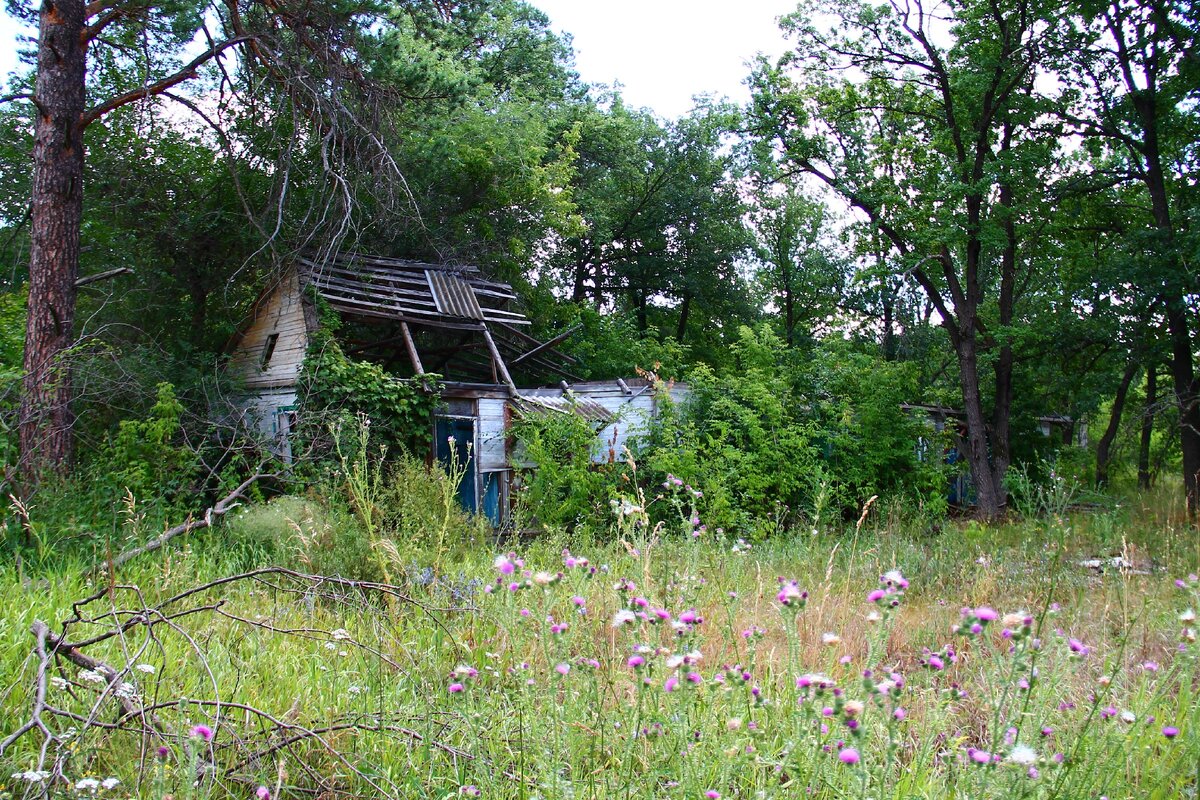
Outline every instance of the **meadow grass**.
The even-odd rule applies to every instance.
[[[744,546],[689,527],[653,532],[630,513],[571,537],[549,535],[521,544],[461,543],[431,571],[412,550],[413,566],[396,565],[408,599],[386,598],[367,585],[323,584],[271,572],[188,596],[162,612],[196,611],[149,628],[139,624],[86,650],[121,673],[112,685],[62,661],[53,670],[47,701],[75,718],[48,716],[63,779],[33,775],[43,738],[35,730],[4,754],[3,792],[10,796],[273,797],[347,796],[556,798],[1011,797],[1063,798],[1180,797],[1195,794],[1199,753],[1193,609],[1198,607],[1196,531],[1153,505],[1004,525],[948,524],[937,534],[914,529],[886,514],[840,532],[798,535]],[[236,523],[129,565],[66,630],[77,642],[199,584],[274,562],[305,571],[303,501],[287,500],[263,508],[253,537]],[[42,568],[10,564],[0,569],[0,737],[28,719],[36,668],[29,628],[39,618],[59,632],[76,601],[104,587],[81,559]],[[115,686],[128,698],[156,709],[152,729],[118,713]],[[1098,573],[1078,561],[1117,555],[1129,566]],[[92,784],[110,778],[121,782],[108,790]]]

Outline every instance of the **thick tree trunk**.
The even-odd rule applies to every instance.
[[[956,346],[960,370],[960,379],[967,425],[966,454],[976,494],[976,509],[984,520],[993,520],[1000,516],[1003,506],[1002,498],[997,495],[989,453],[987,430],[980,392],[976,341],[973,333],[967,332],[959,337]]]
[[[1175,395],[1180,411],[1179,425],[1184,484],[1188,514],[1194,517],[1200,510],[1200,393],[1197,386],[1188,320],[1182,296],[1176,291],[1168,300],[1167,313],[1168,327],[1172,343],[1171,370]]]
[[[1185,278],[1184,266],[1177,250],[1169,199],[1158,136],[1159,99],[1153,90],[1133,96],[1134,106],[1142,120],[1143,134],[1144,181],[1150,198],[1155,225],[1163,238],[1162,244],[1166,258],[1170,261],[1164,295],[1168,328],[1172,346],[1171,371],[1176,402],[1180,410],[1180,440],[1184,485],[1188,514],[1193,517],[1200,511],[1200,387],[1196,378],[1191,331],[1181,283]]]
[[[1128,391],[1140,368],[1139,364],[1132,358],[1126,365],[1121,381],[1115,394],[1108,424],[1097,446],[1096,463],[1096,485],[1101,488],[1108,486],[1108,468],[1111,458],[1111,448],[1118,432]]]
[[[589,276],[589,260],[585,255],[581,255],[575,265],[573,280],[572,297],[573,302],[579,304],[584,302],[587,297],[587,292],[586,281]]]
[[[691,294],[686,294],[683,298],[681,305],[679,319],[675,338],[679,342],[683,342],[686,334],[692,300]]]
[[[1146,395],[1142,421],[1138,460],[1138,487],[1143,490],[1148,490],[1151,486],[1150,456],[1154,419],[1156,411],[1157,397],[1157,365],[1152,365],[1147,372]]]
[[[83,149],[81,121],[85,107],[85,53],[82,39],[85,21],[84,0],[44,0],[40,13],[38,68],[35,92],[37,111],[32,175],[30,275],[23,386],[19,412],[19,438],[23,479],[27,486],[49,471],[62,472],[69,468],[72,452],[71,381],[63,355],[72,342],[82,213]]]

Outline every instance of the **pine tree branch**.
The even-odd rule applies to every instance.
[[[197,69],[229,48],[254,40],[253,36],[245,35],[229,39],[214,46],[194,59],[175,73],[153,83],[114,97],[85,113],[81,121],[81,129],[110,112],[127,104],[163,93],[181,83],[197,76]]]

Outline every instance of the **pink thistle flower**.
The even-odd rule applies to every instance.
[[[860,755],[856,748],[848,747],[839,751],[838,758],[843,764],[852,765],[859,763],[860,759]]]
[[[679,615],[679,621],[688,625],[700,623],[702,621],[698,612],[693,609],[690,609],[683,612]]]
[[[693,684],[700,684],[703,680],[702,676],[698,673],[694,672],[689,672],[686,676],[687,681]]]
[[[664,691],[670,693],[675,691],[678,687],[679,681],[675,676],[671,676],[666,681],[664,685]]]
[[[903,708],[898,708],[893,712],[893,717],[898,721],[902,721],[906,718],[907,714],[906,710]]]
[[[983,622],[989,622],[994,621],[999,618],[998,612],[990,607],[983,606],[975,609],[973,613],[976,618]]]
[[[1168,739],[1172,739],[1178,736],[1180,732],[1179,728],[1172,726],[1166,726],[1162,728],[1162,735]]]
[[[260,785],[255,792],[255,797],[259,800],[269,800],[270,796],[271,796],[270,791],[265,785]]]
[[[721,796],[719,792],[715,790],[711,789],[705,792],[704,795],[709,800],[718,800]]]
[[[627,661],[627,666],[634,669],[637,669],[641,667],[645,664],[645,659],[639,655],[632,655]]]
[[[868,602],[877,603],[886,596],[886,591],[882,589],[877,588],[868,593],[867,598]]]
[[[161,759],[166,759],[170,754],[170,749],[164,745],[160,745],[156,750],[156,755]]]
[[[494,566],[501,575],[510,575],[514,573],[516,569],[516,563],[506,555],[500,555],[495,559]]]
[[[198,724],[193,727],[190,733],[193,738],[197,738],[210,743],[214,735],[213,729],[206,725],[202,724]]]
[[[458,682],[454,682],[449,685],[447,691],[451,694],[455,694],[463,692],[465,688],[465,684]]]
[[[570,669],[570,665],[566,663],[560,663],[555,667],[555,671],[561,675],[565,676],[569,673]]]
[[[990,763],[992,759],[990,753],[971,747],[973,748],[968,748],[967,753],[971,760],[979,764],[986,764]]]

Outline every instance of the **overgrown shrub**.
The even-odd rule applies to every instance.
[[[393,452],[428,452],[432,434],[432,415],[441,402],[436,376],[428,374],[415,379],[405,380],[395,377],[376,364],[349,358],[331,335],[322,331],[314,338],[302,366],[299,399],[300,442],[306,447],[314,448],[317,458],[332,456],[332,441],[327,437],[331,422],[339,418],[350,419],[360,414],[371,421],[373,442]]]
[[[517,517],[521,525],[532,525],[544,530],[573,530],[583,524],[607,519],[609,503],[615,496],[617,477],[621,464],[594,463],[592,457],[601,444],[597,439],[595,426],[581,415],[552,412],[532,413],[514,422],[513,433],[519,443],[518,458],[524,468],[517,483]]]

